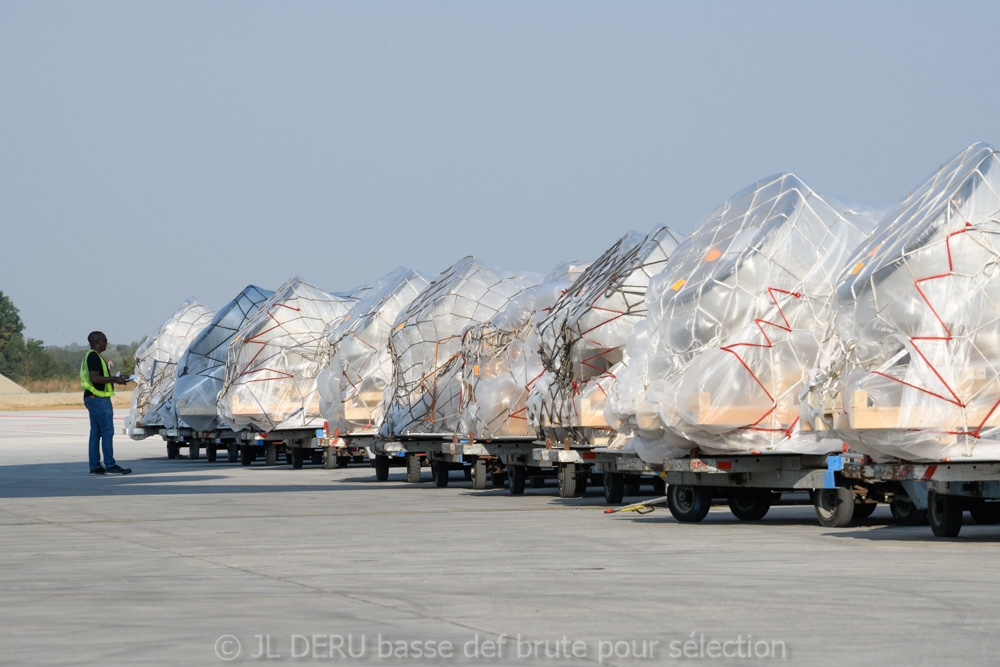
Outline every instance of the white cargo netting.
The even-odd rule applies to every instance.
[[[846,263],[839,282],[835,307],[835,335],[830,341],[829,360],[823,364],[817,387],[827,386],[833,395],[825,410],[818,408],[812,413],[833,412],[837,434],[858,450],[877,456],[929,461],[951,458],[1000,460],[1000,234],[1000,162],[993,147],[979,143],[956,155],[902,202]]]
[[[393,380],[386,398],[391,397],[381,429],[383,436],[418,434],[451,434],[457,429],[461,398],[461,344],[463,332],[470,326],[489,321],[517,294],[534,283],[519,276],[467,256],[442,273],[398,316],[389,339],[389,347],[393,362]]]
[[[536,325],[547,316],[549,310],[588,265],[577,262],[565,262],[545,277],[540,284],[531,287],[518,294],[490,321],[470,327],[464,334],[462,344],[462,400],[459,431],[479,439],[497,439],[507,437],[534,437],[536,431],[527,418],[527,398],[544,371],[539,352],[540,341]]]
[[[137,427],[160,426],[172,428],[179,426],[173,404],[172,397],[177,372],[176,365],[189,345],[212,320],[214,312],[193,298],[188,298],[135,352],[135,368],[136,382],[132,397],[130,410],[125,422],[127,432],[134,440],[147,437],[137,431]]]
[[[219,423],[217,401],[224,382],[228,347],[238,332],[273,292],[250,284],[239,295],[216,313],[211,322],[188,348],[177,365],[177,377],[173,392],[175,409],[180,420],[197,431],[209,431],[226,425]]]
[[[604,415],[605,399],[621,361],[625,345],[632,328],[646,316],[645,294],[651,277],[660,272],[677,245],[677,239],[667,227],[659,227],[646,236],[630,231],[591,264],[555,304],[547,316],[539,325],[540,355],[546,371],[535,383],[527,402],[529,419],[540,437],[569,438],[591,443],[615,436]]]
[[[647,463],[658,464],[666,454],[699,446],[704,453],[825,452],[839,449],[840,443],[803,432],[798,415],[798,395],[806,372],[815,365],[830,319],[835,279],[848,256],[875,226],[875,215],[857,207],[821,198],[794,175],[786,174],[764,179],[735,195],[700,225],[676,250],[664,270],[651,281],[647,295],[649,310],[646,321],[635,328],[628,343],[626,367],[621,372],[609,407],[620,427],[637,435],[635,449]]]
[[[319,374],[320,412],[332,433],[336,431],[343,435],[377,429],[382,422],[385,409],[384,394],[392,379],[392,360],[388,345],[389,335],[398,314],[429,286],[431,280],[415,271],[401,266],[372,285],[363,298],[355,304],[345,318],[337,322],[328,333],[327,337],[332,347],[332,362]]]
[[[228,348],[225,378],[218,402],[219,415],[224,424],[237,431],[251,426],[266,432],[271,431],[322,426],[316,377],[330,363],[330,346],[326,336],[327,329],[347,314],[359,298],[350,294],[330,294],[294,277],[274,292],[237,334]]]

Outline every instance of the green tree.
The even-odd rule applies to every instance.
[[[19,358],[23,354],[24,342],[22,336],[24,325],[20,317],[19,312],[11,300],[0,291],[0,373],[17,381]]]

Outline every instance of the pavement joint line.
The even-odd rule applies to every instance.
[[[260,515],[224,515],[157,518],[105,519],[66,521],[52,521],[40,520],[21,514],[11,513],[33,521],[8,525],[26,525],[30,526],[45,525],[80,525],[126,523],[219,520],[286,518],[332,517],[391,516],[445,514],[464,513],[508,513],[586,510],[593,511],[606,509],[598,506],[582,506],[578,507],[485,509],[434,510],[417,511],[328,513],[276,514]]]

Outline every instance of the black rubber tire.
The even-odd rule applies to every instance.
[[[409,483],[420,483],[421,477],[421,460],[419,455],[410,453],[405,458],[407,475],[406,480]]]
[[[485,490],[487,486],[487,472],[486,459],[481,458],[477,458],[470,467],[472,486],[474,490]]]
[[[349,464],[351,460],[351,456],[335,456],[335,462],[336,468],[346,468]]]
[[[388,456],[382,455],[376,455],[374,463],[375,473],[377,481],[387,481],[389,474],[389,460]]]
[[[729,495],[728,504],[733,515],[741,521],[757,521],[765,517],[771,506],[771,493],[769,489],[745,488],[733,492]]]
[[[712,495],[709,488],[685,485],[669,485],[667,489],[668,507],[672,515],[677,521],[685,523],[696,523],[702,521],[707,515],[712,505]]]
[[[434,481],[437,488],[447,488],[449,480],[450,465],[449,461],[437,460],[432,463],[435,470],[435,474]]]
[[[506,471],[499,471],[495,470],[490,473],[490,489],[503,489],[506,485],[507,475]]]
[[[293,469],[300,469],[303,467],[304,451],[300,448],[292,448],[292,465],[291,463]]]
[[[578,496],[584,496],[589,485],[590,473],[586,469],[582,472],[578,472],[576,476],[577,478],[577,487],[576,492]]]
[[[851,523],[854,517],[855,505],[853,494],[851,490],[843,487],[838,487],[831,489],[817,489],[814,493],[814,506],[819,524],[823,527],[832,528],[846,527]]]
[[[926,509],[921,510],[906,497],[900,496],[896,496],[895,500],[890,503],[890,510],[897,524],[903,526],[910,526],[923,525],[927,524],[928,518],[928,514]]]
[[[286,465],[291,465],[293,460],[292,453],[292,449],[299,449],[296,447],[290,447],[286,446],[284,454],[285,454],[285,459]]]
[[[322,465],[324,461],[324,452],[321,450],[313,450],[310,455],[310,460],[311,464],[316,465]]]
[[[177,459],[179,452],[179,446],[175,443],[167,443],[167,455],[168,459]]]
[[[507,469],[507,484],[510,495],[523,495],[525,488],[525,484],[527,477],[527,470],[525,466],[519,465],[509,465]]]
[[[217,458],[217,451],[216,446],[212,445],[208,445],[206,448],[206,458],[208,462],[212,463],[216,462]]]
[[[963,516],[963,507],[962,498],[937,493],[932,490],[928,496],[928,520],[934,535],[938,537],[956,537],[960,533]]]
[[[240,458],[240,449],[238,445],[234,444],[227,445],[228,461],[231,463],[235,463],[239,462]]]
[[[1000,503],[995,502],[977,501],[970,504],[968,509],[970,514],[977,524],[982,525],[995,525],[1000,523]]]
[[[571,464],[560,465],[558,472],[558,494],[560,498],[572,498],[578,496],[578,477],[575,465]]]
[[[617,505],[622,503],[624,495],[624,488],[625,482],[623,474],[606,472],[604,475],[604,495],[606,503],[610,505]]]
[[[877,503],[857,502],[854,509],[853,521],[857,522],[865,519],[871,516],[872,513],[877,509],[878,505]]]
[[[277,465],[277,443],[265,443],[264,447],[265,453],[265,466],[273,466]]]
[[[464,466],[463,473],[465,481],[472,481],[472,473],[471,466]]]
[[[250,466],[256,457],[255,448],[249,445],[240,445],[240,463],[244,466]]]
[[[353,458],[353,462],[356,464],[360,464],[364,463],[364,455],[354,455]]]
[[[666,495],[666,483],[665,479],[657,475],[657,476],[652,478],[652,488],[654,493],[659,496],[663,496]]]

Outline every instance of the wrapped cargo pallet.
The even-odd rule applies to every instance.
[[[400,267],[370,286],[364,297],[353,306],[348,314],[328,331],[327,338],[331,344],[332,362],[319,375],[320,412],[332,433],[335,429],[342,434],[358,433],[375,429],[381,424],[385,412],[384,394],[392,379],[392,361],[388,345],[389,335],[396,317],[419,294],[430,284],[430,280],[414,270]]]
[[[461,378],[461,337],[467,328],[490,320],[517,294],[533,284],[521,277],[467,256],[442,273],[398,316],[389,339],[389,347],[393,362],[393,379],[387,397],[391,397],[380,432],[385,437],[425,434],[452,434],[457,427],[462,387]]]
[[[311,427],[323,424],[319,412],[319,399],[316,378],[330,363],[330,347],[325,334],[330,326],[347,314],[359,298],[348,294],[330,294],[294,277],[280,287],[259,309],[238,333],[228,348],[225,380],[218,400],[219,416],[233,431],[253,427],[266,432]]]
[[[460,434],[470,434],[479,439],[495,439],[507,437],[535,437],[535,431],[528,419],[526,401],[536,382],[545,371],[538,351],[540,346],[537,326],[547,315],[549,310],[588,265],[577,262],[566,262],[544,277],[540,283],[519,293],[495,316],[488,322],[470,327],[464,334],[462,342],[462,399],[459,426]]]
[[[605,442],[614,435],[614,430],[605,417],[605,399],[621,363],[626,342],[633,327],[645,317],[645,295],[650,279],[662,270],[677,245],[676,236],[666,227],[661,227],[646,235],[630,232],[621,238],[584,271],[552,308],[546,318],[539,324],[540,354],[546,372],[536,381],[528,402],[529,419],[539,436],[557,438],[569,437],[585,443]]]
[[[173,392],[175,409],[180,420],[197,431],[209,431],[224,425],[219,422],[217,401],[225,378],[227,350],[238,331],[274,292],[250,284],[235,298],[218,311],[210,323],[188,348],[177,365],[177,377]]]
[[[651,281],[647,296],[649,311],[645,322],[635,328],[629,341],[627,368],[620,374],[611,407],[622,427],[636,434],[635,449],[644,460],[656,466],[665,457],[696,447],[708,454],[757,453],[823,453],[841,448],[834,440],[818,440],[812,432],[803,433],[798,416],[798,397],[806,372],[815,365],[830,318],[836,277],[848,256],[875,226],[875,215],[860,208],[822,198],[794,175],[784,174],[764,179],[741,191],[710,215],[677,249],[663,271]]]
[[[854,448],[877,457],[897,457],[912,461],[967,460],[1000,460],[1000,203],[1000,161],[993,147],[976,143],[947,162],[898,206],[846,263],[837,287],[834,322],[835,334],[830,341],[830,355],[814,385],[833,389],[832,411],[837,433]]]
[[[135,351],[135,369],[136,383],[132,396],[130,410],[125,422],[127,432],[134,440],[146,437],[138,428],[151,426],[178,427],[177,418],[172,399],[177,372],[176,366],[186,349],[212,320],[214,312],[192,297],[185,300],[179,308]]]

